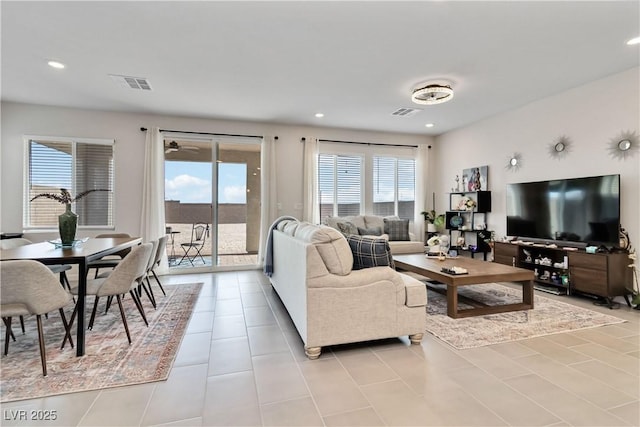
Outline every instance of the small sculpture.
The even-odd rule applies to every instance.
[[[456,191],[460,191],[459,178],[459,177],[457,174],[455,178],[456,186]],[[464,183],[463,181],[463,185],[464,187]],[[464,181],[464,176],[463,179]]]

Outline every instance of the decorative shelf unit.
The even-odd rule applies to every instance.
[[[445,225],[449,233],[451,241],[451,249],[455,249],[463,252],[470,252],[472,259],[476,253],[482,253],[485,261],[487,260],[487,254],[492,251],[489,242],[492,233],[486,229],[487,219],[487,215],[491,210],[491,191],[469,191],[467,192],[453,192],[449,193],[449,209],[445,214]],[[462,246],[456,244],[459,237],[463,237],[465,244]],[[468,208],[466,204],[467,199],[473,201],[475,206]]]

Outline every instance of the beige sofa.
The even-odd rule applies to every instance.
[[[350,222],[359,228],[365,229],[380,228],[384,232],[385,228],[384,217],[372,215],[359,215],[357,216],[331,217],[325,218],[325,224],[340,231],[338,224],[341,223]],[[425,252],[424,242],[416,237],[413,233],[409,232],[410,240],[407,241],[389,240],[390,249],[392,254],[401,254]],[[393,218],[397,219],[397,217],[388,217]]]
[[[273,272],[270,278],[273,287],[284,304],[305,345],[305,352],[310,359],[319,358],[323,346],[333,345],[408,335],[412,343],[419,344],[425,331],[427,297],[425,285],[412,277],[402,274],[387,266],[381,266],[352,271],[353,255],[345,236],[331,227],[288,220],[279,223],[272,233],[273,253]]]

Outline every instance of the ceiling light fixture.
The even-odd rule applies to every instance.
[[[424,125],[426,126],[424,127],[430,128],[434,127],[434,124],[432,123],[428,123]]]
[[[452,89],[449,85],[430,84],[429,85],[415,89],[412,94],[411,98],[414,103],[425,105],[432,105],[446,102],[452,99],[454,94]]]
[[[65,65],[57,61],[50,60],[49,62],[48,60],[48,65],[53,68],[60,69],[64,69],[65,67]]]
[[[317,113],[316,112],[315,117],[320,118],[324,117],[324,114],[322,113]]]
[[[627,45],[633,45],[640,44],[640,37],[636,37],[631,39],[626,42]]]

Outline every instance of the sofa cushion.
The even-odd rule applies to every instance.
[[[349,222],[353,223],[357,227],[361,227],[365,228],[366,227],[365,223],[364,216],[359,215],[357,216],[346,216],[342,217],[334,216],[330,216],[325,218],[324,223],[325,224],[338,230],[338,223],[342,223]]]
[[[353,263],[353,256],[350,247],[341,233],[335,229],[331,227],[320,225],[320,226],[307,223],[300,223],[295,233],[295,237],[304,241],[314,244],[328,271],[333,274],[342,275],[347,275],[352,271]]]
[[[337,222],[337,229],[346,236],[351,235],[357,235],[358,233],[358,228],[356,225],[349,221],[344,221],[346,222]]]
[[[409,219],[392,219],[384,218],[384,232],[389,235],[389,240],[394,241],[410,241],[409,230]]]
[[[375,238],[351,235],[347,237],[347,241],[351,250],[353,258],[353,269],[357,270],[365,268],[380,266],[389,266],[394,269],[393,257],[392,259],[388,240],[381,238]]]
[[[357,227],[357,234],[361,236],[379,236],[383,234],[383,231],[381,227],[375,227],[367,228]]]

